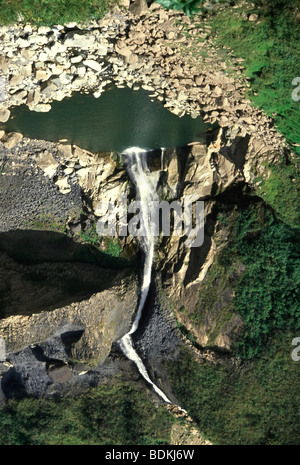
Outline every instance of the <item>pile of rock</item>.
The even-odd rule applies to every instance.
[[[49,111],[52,100],[61,100],[75,92],[92,92],[97,99],[112,80],[121,88],[126,85],[134,89],[142,88],[149,92],[151,98],[160,100],[169,110],[179,116],[189,114],[193,117],[201,116],[209,123],[217,122],[222,127],[237,125],[253,137],[276,149],[282,150],[284,142],[272,127],[272,120],[253,107],[243,95],[248,84],[244,80],[230,77],[225,72],[225,66],[207,36],[209,28],[204,21],[200,22],[197,18],[193,21],[178,11],[164,9],[154,2],[149,8],[144,0],[135,0],[127,10],[117,8],[106,15],[103,19],[86,24],[72,23],[50,27],[36,27],[18,24],[1,28],[0,63],[2,80],[6,83],[5,99],[1,104],[0,122],[8,121],[8,107],[24,103],[34,111]],[[241,63],[237,63],[234,70],[237,74],[241,69]],[[196,40],[201,36],[204,41],[202,45]],[[202,50],[209,56],[204,60]]]

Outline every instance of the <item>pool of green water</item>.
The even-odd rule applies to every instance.
[[[147,92],[143,89],[133,90],[127,87],[123,88],[112,86],[97,99],[93,95],[76,93],[72,97],[59,101],[51,102],[51,110],[47,113],[30,111],[25,104],[11,109],[11,117],[8,122],[2,125],[2,129],[19,132],[30,138],[57,141],[61,139],[66,139],[70,142],[95,153],[107,151],[114,151],[121,152],[130,146],[137,146],[148,149],[157,149],[161,147],[180,147],[195,141],[204,141],[205,133],[211,126],[207,124],[199,117],[194,119],[187,115],[180,118],[169,111],[157,100],[151,101]]]

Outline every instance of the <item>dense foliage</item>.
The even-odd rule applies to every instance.
[[[249,96],[255,105],[261,108],[269,115],[273,117],[277,128],[291,144],[300,144],[299,106],[300,102],[293,99],[292,94],[295,87],[292,83],[295,77],[300,75],[299,63],[300,59],[299,34],[300,10],[300,0],[270,2],[265,0],[260,0],[253,2],[237,3],[237,9],[226,3],[222,9],[213,9],[208,20],[212,28],[212,35],[218,45],[230,47],[236,57],[244,58],[245,73],[250,79],[251,88]],[[250,14],[257,14],[257,21],[249,21]],[[300,154],[300,147],[293,145],[294,150]]]
[[[157,3],[168,9],[175,9],[181,11],[190,16],[200,11],[200,6],[203,2],[203,0],[156,0]]]
[[[171,374],[174,389],[179,401],[197,422],[201,432],[212,441],[217,444],[250,445],[274,444],[293,445],[299,444],[300,440],[299,420],[300,422],[299,399],[300,380],[299,373],[300,364],[291,359],[293,333],[278,332],[269,342],[260,358],[238,368],[228,367],[206,363],[198,364],[189,353],[184,354],[180,360],[169,365],[168,369]]]
[[[83,21],[102,17],[113,4],[117,3],[117,0],[32,0],[0,0],[0,24],[7,24],[15,22],[19,20],[39,25],[45,25],[62,24],[73,21]]]
[[[129,383],[116,382],[113,386],[103,385],[88,391],[80,396],[54,400],[48,400],[28,398],[18,401],[9,401],[4,408],[0,410],[0,445],[97,445],[168,444],[171,426],[174,420],[167,410],[163,408],[156,408],[153,404],[145,395]]]
[[[245,326],[244,332],[236,348],[237,354],[243,357],[250,358],[261,353],[268,338],[273,337],[275,330],[300,330],[299,288],[300,284],[299,240],[295,232],[283,223],[278,221],[267,211],[262,211],[261,207],[242,211],[239,215],[231,245],[224,253],[223,258],[225,269],[232,260],[239,260],[247,267],[236,287],[236,296],[234,302],[237,309],[243,318]]]

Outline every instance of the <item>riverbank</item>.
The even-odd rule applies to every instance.
[[[2,59],[2,77],[5,81],[5,99],[1,104],[2,109],[1,120],[6,121],[10,115],[5,110],[11,106],[25,104],[34,111],[49,111],[51,102],[71,95],[74,91],[93,92],[95,98],[99,97],[106,87],[113,81],[120,86],[128,85],[133,88],[142,87],[150,92],[150,97],[158,99],[172,112],[180,116],[188,112],[193,117],[200,116],[213,125],[216,121],[222,127],[237,125],[253,136],[260,137],[264,145],[272,144],[272,148],[282,148],[284,144],[282,139],[272,127],[271,119],[263,115],[261,111],[253,108],[244,95],[248,85],[246,81],[228,76],[224,63],[219,62],[215,53],[206,64],[200,63],[194,49],[193,37],[202,33],[205,38],[211,27],[200,20],[193,21],[180,12],[164,9],[154,2],[149,8],[142,3],[143,7],[136,15],[125,9],[114,9],[97,22],[86,24],[75,24],[59,25],[52,28],[18,24],[2,28],[3,40],[1,48]],[[213,53],[212,43],[208,40],[204,46]]]

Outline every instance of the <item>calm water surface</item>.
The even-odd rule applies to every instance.
[[[171,113],[158,101],[152,102],[147,92],[142,89],[135,91],[128,88],[119,88],[113,86],[97,99],[92,95],[76,93],[71,97],[59,102],[52,102],[50,113],[40,113],[31,111],[24,105],[12,109],[11,117],[7,123],[2,125],[4,130],[21,132],[25,137],[55,141],[65,139],[74,144],[93,152],[112,151],[120,152],[129,147],[136,146],[148,149],[156,149],[162,147],[180,147],[195,141],[203,141],[204,133],[210,126],[200,118],[193,119],[187,115],[181,118]]]

